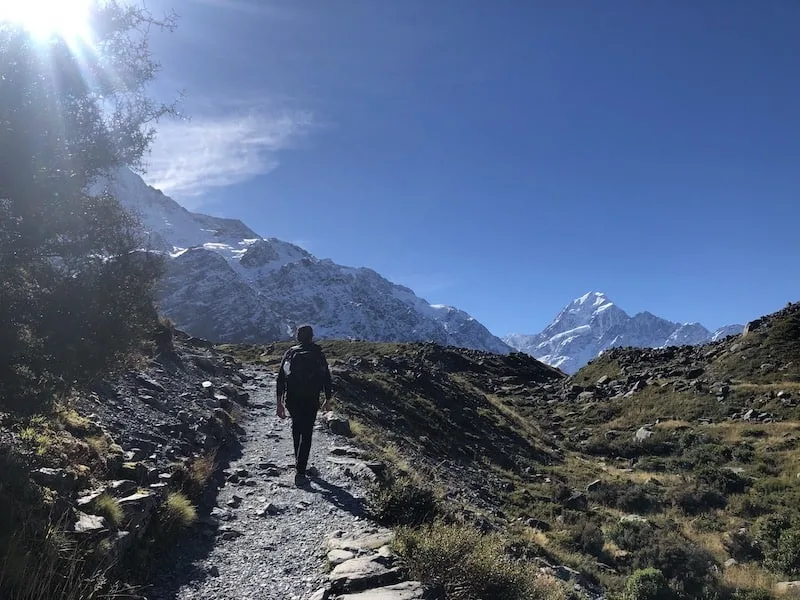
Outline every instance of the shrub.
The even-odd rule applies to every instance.
[[[767,567],[776,572],[792,576],[800,575],[800,530],[796,529],[791,529],[783,532],[778,539],[775,547],[766,553],[766,559],[765,563]]]
[[[413,577],[431,586],[440,597],[456,600],[491,599],[502,600],[529,600],[551,598],[550,594],[545,595],[535,571],[506,556],[502,539],[494,535],[484,535],[469,527],[461,525],[445,525],[439,521],[416,530],[403,528],[398,531],[396,545],[399,554]]]
[[[647,568],[638,570],[628,577],[625,586],[624,600],[670,600],[673,596],[666,579],[659,569],[651,568]]]
[[[703,485],[696,485],[686,488],[679,488],[673,491],[671,498],[672,504],[681,509],[688,514],[697,514],[712,509],[725,507],[727,501],[724,495],[715,490]]]
[[[695,545],[687,539],[666,531],[657,531],[648,522],[622,521],[608,531],[608,535],[620,548],[631,552],[632,566],[636,569],[654,568],[659,570],[678,594],[688,598],[700,597],[703,590],[707,588],[711,580],[711,570],[714,564],[712,556],[705,550]]]
[[[743,493],[750,484],[749,480],[728,469],[722,469],[710,467],[704,467],[696,475],[697,480],[707,485],[713,489],[723,494]]]
[[[765,590],[736,590],[731,597],[731,600],[774,600],[773,594]]]
[[[567,531],[567,542],[571,549],[598,557],[602,555],[605,542],[604,536],[602,531],[596,524],[586,521],[573,525]]]
[[[732,447],[732,458],[738,462],[746,464],[751,462],[755,455],[754,447],[748,443],[739,443]]]
[[[623,550],[632,551],[637,551],[647,546],[656,535],[654,529],[648,522],[636,521],[622,521],[610,528],[608,532],[609,538],[618,546]]]
[[[753,528],[753,536],[757,543],[761,546],[765,553],[771,552],[777,545],[782,533],[790,527],[790,520],[786,515],[778,513],[766,515],[757,519]]]
[[[433,521],[439,510],[438,503],[433,490],[419,484],[407,475],[389,479],[371,489],[368,498],[368,508],[371,515],[378,523],[389,526],[400,525],[414,526]]]

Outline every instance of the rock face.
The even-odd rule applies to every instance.
[[[701,344],[742,333],[742,325],[728,325],[712,333],[699,323],[675,323],[658,317],[648,312],[638,313],[632,317],[614,304],[602,292],[590,292],[568,304],[542,332],[533,335],[513,334],[503,339],[509,345],[567,373],[573,373],[605,350],[615,347],[650,347],[654,348]]]
[[[451,306],[431,305],[408,288],[392,283],[371,269],[345,267],[328,260],[320,260],[299,247],[274,238],[264,239],[237,220],[218,218],[189,212],[160,192],[146,185],[138,175],[124,169],[117,174],[109,187],[128,209],[138,215],[148,235],[150,247],[171,257],[159,293],[160,310],[185,332],[214,341],[262,343],[290,338],[297,324],[306,322],[313,323],[318,337],[404,342],[424,341],[507,354],[512,349],[468,314]]]

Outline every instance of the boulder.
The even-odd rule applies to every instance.
[[[415,581],[407,581],[401,583],[350,594],[335,596],[333,600],[415,600],[425,598],[425,589],[422,583]]]
[[[354,558],[337,565],[331,572],[329,578],[331,589],[336,592],[357,592],[381,586],[385,586],[401,582],[402,572],[397,567],[386,566],[392,562],[383,557],[373,555]]]
[[[647,440],[654,435],[654,432],[650,429],[644,426],[639,428],[636,432],[633,439],[637,442],[642,442]]]
[[[329,550],[337,549],[348,550],[358,553],[377,549],[392,542],[394,538],[394,534],[392,531],[378,528],[372,528],[350,533],[342,531],[334,532],[331,537],[327,540],[326,544]]]
[[[78,534],[92,534],[104,532],[107,530],[107,525],[104,517],[96,515],[91,515],[78,511],[77,514],[77,519],[73,527],[73,531]]]
[[[50,468],[44,467],[32,472],[31,477],[33,481],[42,486],[61,492],[70,492],[76,489],[77,485],[77,478],[75,474],[60,468]]]
[[[329,412],[326,418],[327,425],[331,432],[337,435],[341,435],[347,437],[352,437],[352,434],[349,421],[346,417],[336,413]]]

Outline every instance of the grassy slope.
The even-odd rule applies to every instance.
[[[621,590],[625,577],[640,566],[660,565],[684,597],[698,597],[711,581],[725,591],[771,588],[775,582],[796,576],[765,561],[770,542],[763,533],[768,514],[785,515],[784,529],[800,526],[800,407],[785,397],[800,397],[800,306],[794,304],[743,338],[731,338],[698,351],[703,370],[702,386],[676,390],[668,362],[682,359],[675,351],[615,351],[595,361],[566,382],[558,372],[522,355],[505,357],[422,344],[379,344],[363,342],[324,342],[336,378],[338,408],[352,417],[356,433],[378,456],[436,486],[441,496],[489,519],[517,546],[572,566],[611,589]],[[598,400],[565,400],[562,390],[578,385],[588,389],[604,374],[613,380],[650,373],[657,371],[643,390],[631,395]],[[288,344],[275,344],[262,356],[262,347],[237,348],[241,357],[277,365]],[[645,542],[636,542],[636,527],[619,523],[626,513],[645,517]],[[745,422],[740,415],[749,408],[770,413],[778,423]],[[653,424],[654,436],[642,444],[633,441],[633,434],[641,425]],[[724,569],[721,563],[734,556],[739,564]],[[722,398],[716,391],[721,384],[729,388]]]

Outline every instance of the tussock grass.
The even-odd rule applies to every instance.
[[[102,494],[91,503],[91,508],[92,512],[105,518],[109,524],[115,528],[119,528],[124,518],[124,512],[117,499],[107,494]]]
[[[162,525],[166,531],[175,532],[189,527],[194,524],[197,518],[197,510],[186,495],[180,492],[173,492],[168,495],[161,508],[160,516]]]
[[[217,465],[217,452],[213,451],[197,458],[191,462],[188,468],[188,477],[194,490],[204,490],[213,476]]]
[[[553,600],[566,598],[556,582],[541,577],[531,565],[515,561],[507,556],[502,538],[495,535],[484,535],[469,526],[461,525],[451,525],[438,522],[419,529],[402,528],[398,531],[395,546],[412,576],[430,585],[446,598],[456,600],[474,600],[488,598],[499,600]]]

